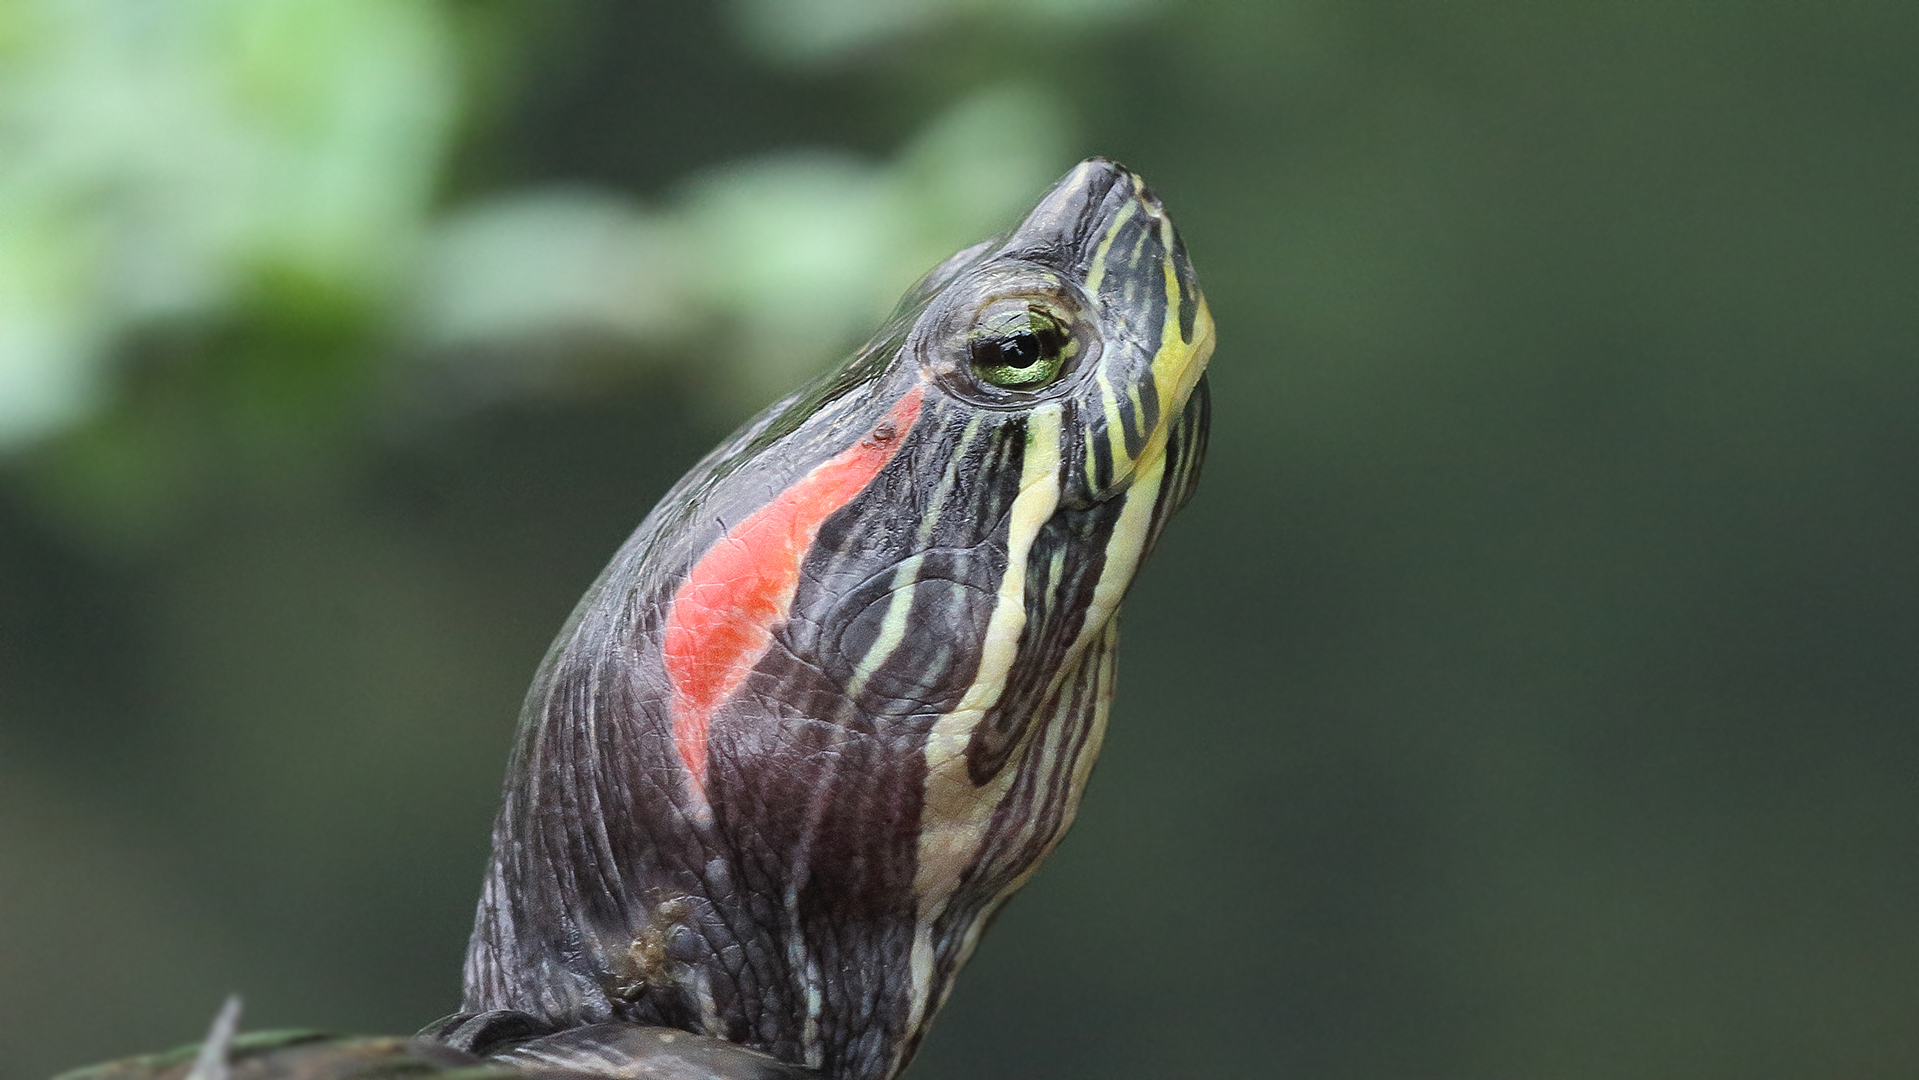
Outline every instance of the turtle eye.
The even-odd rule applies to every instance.
[[[969,358],[976,373],[986,384],[1013,389],[1036,389],[1056,381],[1074,350],[1069,333],[1055,316],[1028,301],[1002,301],[983,310],[968,343]]]

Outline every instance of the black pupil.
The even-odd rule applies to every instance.
[[[973,348],[973,359],[979,366],[1001,366],[1019,369],[1027,368],[1049,355],[1056,355],[1063,344],[1059,331],[1050,328],[1020,330],[1003,336],[977,341]]]

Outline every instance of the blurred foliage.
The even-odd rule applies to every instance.
[[[24,0],[8,6],[0,116],[7,147],[0,183],[0,444],[19,444],[89,418],[112,396],[113,354],[137,328],[162,322],[237,318],[249,307],[287,301],[327,307],[323,322],[352,322],[402,285],[425,221],[455,106],[455,78],[445,15],[437,6],[403,0],[187,0],[162,5],[133,0]]]
[[[691,180],[666,210],[652,211],[611,193],[574,188],[505,195],[463,207],[441,225],[422,285],[419,330],[427,346],[470,356],[493,343],[516,343],[519,363],[530,340],[593,332],[672,356],[703,352],[712,391],[735,390],[730,406],[754,405],[800,382],[874,326],[909,282],[957,248],[1004,226],[1061,168],[1066,140],[1057,100],[1037,85],[1001,84],[978,89],[938,116],[884,166],[828,152],[784,152],[712,169]],[[982,143],[996,149],[988,158],[973,152]]]
[[[130,0],[35,0],[15,9],[2,117],[16,147],[0,174],[0,452],[51,446],[42,493],[58,516],[112,544],[137,543],[176,520],[215,455],[290,460],[351,450],[371,416],[476,404],[552,386],[608,350],[670,364],[704,351],[696,370],[727,415],[780,393],[857,340],[913,277],[955,249],[1003,226],[1068,161],[1066,108],[1048,85],[1013,74],[965,86],[887,161],[798,146],[712,165],[691,175],[660,210],[601,184],[540,184],[486,191],[440,206],[463,89],[502,71],[500,9],[405,0],[208,0],[158,5]],[[821,10],[765,4],[741,9],[765,51],[812,63],[931,31],[956,13],[939,6],[844,5]],[[1109,4],[1089,3],[1052,13],[1061,31],[1100,22]],[[829,35],[830,44],[786,33],[799,23]],[[988,4],[971,15],[1006,16]]]
[[[449,1008],[516,702],[552,629],[652,500],[739,417],[851,346],[919,271],[1002,225],[1074,158],[1100,152],[1141,169],[1180,221],[1223,331],[1208,479],[1129,602],[1127,672],[1104,762],[1071,841],[994,929],[912,1076],[1907,1075],[1919,1068],[1919,941],[1909,909],[1919,882],[1919,561],[1919,214],[1919,8],[1902,3],[1545,5],[1103,0],[759,0],[511,5],[471,0],[8,0],[0,4],[0,1011],[14,1037],[0,1080],[193,1038],[229,990],[247,994],[250,1024],[404,1031]]]

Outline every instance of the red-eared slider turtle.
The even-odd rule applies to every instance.
[[[917,283],[869,343],[836,370],[770,407],[709,455],[662,499],[587,593],[547,654],[527,698],[465,967],[464,1009],[409,1040],[215,1033],[203,1048],[69,1074],[90,1079],[399,1076],[431,1073],[888,1080],[907,1063],[993,914],[1031,874],[1069,826],[1101,740],[1114,684],[1119,602],[1162,527],[1193,491],[1205,445],[1213,326],[1180,240],[1156,197],[1131,171],[1095,158],[1071,171],[1009,235],[960,251]]]

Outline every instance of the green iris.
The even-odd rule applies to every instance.
[[[1071,352],[1069,334],[1053,316],[1025,301],[992,306],[982,313],[968,347],[973,369],[983,381],[996,386],[1015,389],[1033,389],[1049,384],[1059,377]]]

